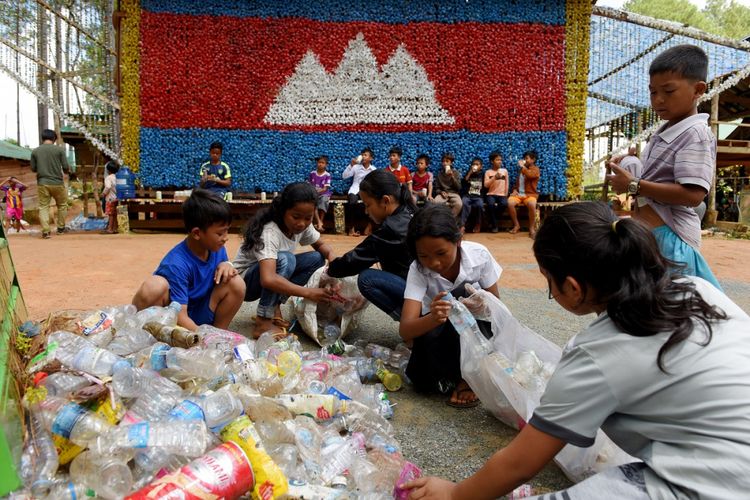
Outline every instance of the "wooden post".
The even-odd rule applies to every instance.
[[[713,172],[713,180],[710,187],[706,215],[706,225],[715,227],[718,216],[718,212],[716,209],[716,195],[717,173],[718,168],[715,164]],[[717,140],[719,135],[718,113],[719,111],[719,94],[717,93],[711,98],[711,107],[710,122],[711,128]]]

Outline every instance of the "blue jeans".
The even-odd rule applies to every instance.
[[[293,254],[289,252],[279,252],[276,261],[276,273],[293,283],[302,286],[306,284],[312,274],[325,263],[323,257],[317,250],[299,254]],[[275,307],[285,301],[288,297],[261,287],[259,263],[256,263],[247,270],[244,277],[246,288],[245,301],[252,301],[260,299],[257,309],[257,316],[265,318],[273,318],[275,314]]]
[[[491,195],[486,195],[487,210],[490,221],[491,228],[497,228],[500,217],[503,211],[507,206],[507,196]]]
[[[404,279],[396,275],[385,271],[374,269],[366,269],[359,274],[358,279],[358,287],[360,292],[369,301],[396,321],[400,320],[400,316],[404,301],[404,294],[406,283]]]
[[[463,208],[461,214],[461,224],[464,226],[473,208],[476,207],[479,211],[477,222],[481,223],[482,212],[484,201],[481,197],[473,197],[465,196],[462,198]]]

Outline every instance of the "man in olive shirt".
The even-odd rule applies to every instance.
[[[37,173],[37,177],[39,204],[39,215],[42,228],[42,238],[46,239],[50,238],[49,215],[50,200],[54,198],[57,208],[57,234],[64,234],[66,230],[65,223],[67,208],[67,192],[63,178],[63,173],[68,173],[69,169],[64,149],[54,144],[57,139],[57,135],[55,131],[46,128],[41,135],[43,143],[32,151],[31,160],[31,170]]]

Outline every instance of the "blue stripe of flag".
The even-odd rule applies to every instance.
[[[452,152],[456,158],[455,167],[465,174],[473,157],[480,157],[488,169],[488,155],[496,149],[503,157],[503,166],[509,170],[511,179],[515,179],[518,171],[517,162],[526,150],[537,150],[542,174],[538,188],[542,194],[566,195],[566,132],[526,132],[480,133],[463,131],[427,133],[423,132],[307,132],[260,130],[176,129],[141,128],[140,176],[144,185],[152,187],[193,187],[198,180],[200,164],[208,160],[208,147],[214,141],[221,141],[224,146],[223,161],[229,163],[233,177],[232,189],[242,191],[278,191],[290,182],[305,180],[315,165],[314,158],[321,155],[329,156],[329,169],[334,179],[333,186],[334,192],[345,194],[351,182],[341,178],[342,171],[364,147],[370,147],[375,153],[374,165],[380,169],[388,164],[388,150],[393,146],[400,146],[404,152],[401,162],[413,171],[417,154],[426,153],[432,158],[430,170],[436,173],[440,167],[440,157],[445,152]]]

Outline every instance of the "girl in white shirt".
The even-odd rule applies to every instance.
[[[312,226],[318,195],[314,187],[305,181],[287,185],[279,196],[274,199],[270,208],[260,211],[245,228],[244,239],[233,264],[246,283],[245,301],[259,300],[253,336],[257,338],[266,331],[282,334],[289,325],[281,315],[280,305],[290,296],[299,296],[318,302],[328,302],[332,292],[325,288],[309,288],[304,286],[314,271],[335,257],[332,249],[321,237],[319,232]],[[294,253],[298,245],[311,245],[315,250],[298,254]]]
[[[459,337],[448,318],[451,306],[445,298],[448,293],[457,298],[466,296],[466,285],[484,289],[498,297],[497,283],[502,270],[486,247],[478,243],[463,241],[457,220],[448,206],[431,204],[417,213],[410,222],[407,238],[407,246],[416,260],[412,263],[408,273],[399,332],[404,341],[413,344],[412,353],[406,372],[417,391],[428,392],[453,393],[447,403],[460,408],[477,406],[478,400],[465,381],[461,378]],[[480,327],[488,332],[488,324],[480,321]]]

